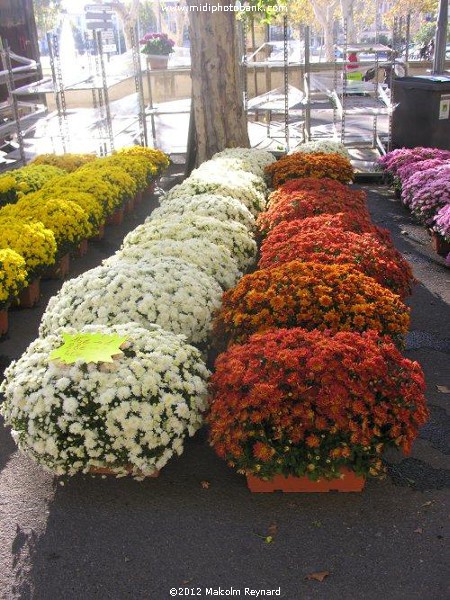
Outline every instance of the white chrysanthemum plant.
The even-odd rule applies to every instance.
[[[196,169],[192,171],[189,177],[189,180],[207,181],[215,182],[214,181],[222,182],[225,178],[225,180],[231,175],[236,181],[244,183],[256,190],[262,193],[266,193],[267,189],[267,185],[264,177],[259,176],[247,171],[237,168],[228,168],[224,165],[222,166],[219,159],[215,160],[210,160],[203,163]]]
[[[155,326],[145,329],[134,323],[107,327],[96,325],[86,326],[79,330],[66,328],[34,341],[20,358],[8,367],[0,390],[5,399],[0,410],[20,449],[49,471],[59,476],[102,471],[106,469],[117,476],[133,475],[137,479],[154,475],[174,456],[182,454],[185,438],[194,434],[202,424],[202,417],[207,405],[207,380],[209,373],[197,349],[189,345],[180,337]],[[109,359],[103,355],[100,361],[87,352],[90,342],[80,350],[79,341],[69,354],[71,363],[67,365],[60,349],[74,340],[98,338],[116,339],[116,350],[109,351]]]
[[[256,226],[256,222],[255,218],[246,206],[241,202],[235,198],[211,194],[200,194],[200,195],[184,197],[178,197],[167,200],[162,199],[162,205],[153,211],[150,218],[152,220],[160,218],[169,218],[186,214],[194,214],[198,216],[212,217],[224,221],[235,221],[245,226],[249,231],[253,231]]]
[[[345,145],[340,142],[331,140],[317,140],[303,143],[291,150],[289,154],[298,153],[298,152],[307,153],[323,153],[327,154],[332,153],[336,153],[341,155],[346,158],[350,158],[349,153]]]
[[[151,240],[141,245],[130,245],[123,248],[110,258],[104,261],[103,265],[113,265],[119,262],[128,261],[132,263],[159,257],[171,257],[178,258],[199,268],[219,283],[223,290],[234,287],[243,274],[239,269],[236,261],[231,255],[230,251],[224,246],[216,244],[200,238],[193,238],[181,241],[165,239],[155,241]]]
[[[202,239],[226,247],[237,262],[239,270],[244,271],[255,262],[257,250],[257,244],[244,225],[233,221],[223,222],[212,217],[204,217],[186,214],[180,217],[174,217],[170,219],[148,219],[125,237],[122,248],[128,248],[136,245],[145,247],[148,242],[166,239],[181,241],[193,239]]]
[[[245,148],[230,148],[215,154],[209,162],[213,161],[217,165],[226,170],[241,170],[249,172],[262,178],[264,177],[264,169],[276,160],[273,154],[264,150]]]
[[[255,217],[266,208],[266,189],[265,184],[262,179],[244,171],[229,171],[221,170],[213,167],[209,167],[198,174],[198,170],[194,171],[189,178],[180,184],[175,186],[161,199],[161,203],[163,203],[177,197],[195,196],[201,194],[211,194],[225,196],[229,196],[238,200],[246,206]],[[210,165],[213,161],[208,161]]]
[[[222,288],[215,280],[197,267],[178,258],[168,257],[147,257],[146,259],[132,264],[126,261],[106,266],[100,266],[84,273],[77,278],[67,281],[56,296],[52,297],[42,318],[40,329],[40,336],[49,335],[59,328],[68,326],[79,328],[87,324],[111,325],[135,322],[146,328],[151,327],[155,323],[170,332],[183,335],[189,343],[203,344],[207,341],[212,325],[214,315],[221,305]]]

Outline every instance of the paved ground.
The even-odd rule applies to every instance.
[[[409,459],[393,454],[386,457],[390,475],[383,481],[369,481],[363,494],[270,494],[252,495],[247,491],[244,479],[225,466],[207,446],[203,431],[189,443],[183,456],[171,462],[158,479],[141,482],[77,477],[63,486],[16,451],[7,430],[0,428],[0,595],[1,599],[67,600],[167,599],[171,588],[186,588],[199,597],[206,597],[206,588],[240,591],[281,588],[281,597],[290,600],[442,600],[450,597],[448,549],[450,535],[448,520],[450,478],[449,455],[449,394],[438,391],[437,385],[450,387],[449,355],[450,351],[450,272],[429,250],[427,236],[383,187],[367,187],[374,220],[392,231],[397,246],[412,263],[419,283],[411,300],[413,312],[412,332],[408,341],[408,356],[421,361],[427,376],[431,420],[423,429]],[[41,307],[13,314],[10,338],[0,343],[3,364],[20,355],[37,333],[39,318],[50,295],[58,289],[58,282],[46,282]],[[143,220],[153,204],[149,201],[121,227],[109,228],[106,240],[95,245],[87,257],[77,260],[75,274],[93,266],[117,249],[124,234]],[[308,574],[329,571],[323,582],[305,579]],[[268,545],[263,539],[270,533],[275,540]],[[211,482],[207,490],[201,485],[204,481]]]

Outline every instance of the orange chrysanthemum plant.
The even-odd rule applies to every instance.
[[[323,226],[303,231],[302,226],[303,220],[281,222],[268,234],[261,247],[261,258],[258,265],[263,269],[296,260],[321,264],[342,264],[351,265],[357,270],[373,278],[380,284],[404,298],[411,292],[411,288],[414,278],[409,264],[396,249],[393,245],[380,240],[376,233],[365,233],[359,234],[336,227]]]
[[[284,186],[270,195],[268,209],[259,215],[257,223],[261,233],[265,234],[281,222],[307,218],[324,214],[332,214],[343,213],[348,214],[355,230],[360,231],[367,231],[372,226],[369,213],[366,204],[366,195],[362,192],[351,190],[346,186],[339,185],[347,191],[339,190],[335,193],[331,192],[323,194],[312,190],[284,191]]]
[[[211,405],[208,420],[210,427],[210,442],[219,456],[242,473],[268,479],[278,475],[307,476],[312,479],[339,477],[341,468],[350,468],[360,475],[378,476],[384,472],[381,457],[385,448],[392,447],[408,453],[421,425],[426,422],[428,415],[424,393],[424,378],[419,364],[403,358],[390,339],[381,337],[374,330],[361,334],[352,332],[306,331],[302,329],[281,330],[255,335],[245,345],[235,345],[218,357],[211,381]]]
[[[302,153],[295,153],[285,156],[265,168],[265,173],[269,180],[270,185],[275,189],[290,179],[294,179],[306,177],[334,179],[343,183],[348,183],[354,180],[354,170],[349,160],[341,155],[336,153],[316,153],[312,154]]]
[[[334,331],[363,331],[371,329],[392,337],[401,344],[409,326],[409,310],[402,302],[398,296],[348,265],[326,265],[293,261],[273,268],[254,272],[243,277],[234,289],[224,293],[221,311],[215,321],[214,332],[219,348],[221,341],[229,339],[234,342],[246,341],[251,334],[278,328],[330,329]]]

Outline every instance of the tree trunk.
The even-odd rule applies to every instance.
[[[238,55],[234,12],[214,12],[189,10],[191,57],[192,97],[197,145],[197,164],[209,159],[215,153],[229,147],[249,147],[247,127],[247,119],[244,109],[242,83]],[[188,0],[188,6],[201,6],[205,3],[201,0]],[[218,4],[228,8],[229,0],[218,0]]]
[[[334,37],[333,33],[334,23],[334,14],[339,3],[339,0],[334,0],[331,2],[322,2],[319,0],[311,0],[311,4],[316,18],[322,27],[323,29],[325,53],[325,57],[327,61],[334,61]]]
[[[133,0],[130,7],[125,6],[123,2],[117,0],[108,3],[108,6],[114,10],[118,14],[122,21],[126,50],[130,50],[132,46],[131,30],[136,24],[138,17],[140,0]]]

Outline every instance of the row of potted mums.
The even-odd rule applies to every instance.
[[[446,258],[446,262],[450,265],[450,150],[443,150],[436,148],[417,147],[412,149],[404,148],[393,150],[379,160],[379,164],[393,185],[397,195],[420,223],[427,227],[431,235],[433,247],[437,253]]]
[[[383,475],[382,452],[390,446],[408,453],[420,427],[427,419],[423,374],[419,365],[403,357],[400,350],[409,324],[409,310],[403,302],[414,280],[409,266],[393,246],[388,233],[371,223],[364,193],[347,185],[352,179],[352,167],[342,152],[325,152],[320,147],[311,152],[297,152],[268,166],[265,173],[274,187],[267,208],[257,219],[261,244],[258,270],[244,276],[234,288],[225,292],[221,311],[215,323],[215,337],[225,339],[227,349],[219,356],[211,382],[209,422],[211,445],[228,464],[247,476],[249,488],[255,492],[286,491],[361,491],[366,476]]]
[[[246,476],[252,491],[294,491],[315,490],[361,490],[365,477],[383,474],[382,453],[387,446],[408,452],[420,426],[428,419],[421,366],[402,357],[401,348],[410,318],[403,301],[414,281],[408,265],[392,245],[388,233],[372,225],[363,193],[347,185],[352,179],[352,167],[342,152],[299,152],[275,162],[270,153],[236,148],[216,155],[163,197],[159,208],[124,240],[121,250],[103,264],[67,283],[50,302],[41,322],[40,337],[7,369],[1,389],[5,399],[1,410],[20,447],[48,470],[59,475],[97,472],[140,477],[155,475],[174,455],[182,452],[185,438],[195,433],[207,417],[210,442],[219,456]],[[69,334],[119,335],[122,350],[109,362],[78,360],[69,365],[51,357]],[[212,343],[221,349],[211,379],[204,358]],[[258,268],[253,271],[258,249],[256,240],[261,242]],[[266,206],[267,183],[275,187]]]
[[[101,265],[65,283],[58,294],[51,299],[43,316],[38,337],[6,371],[1,390],[4,396],[1,411],[20,448],[48,470],[58,475],[107,472],[119,476],[130,474],[137,478],[156,475],[172,456],[182,452],[185,438],[193,435],[202,424],[207,407],[207,388],[209,373],[205,365],[205,354],[209,347],[213,318],[220,308],[223,291],[235,285],[245,271],[256,261],[257,245],[254,238],[255,218],[265,206],[267,187],[264,180],[264,167],[275,159],[267,151],[231,150],[219,154],[192,173],[191,177],[171,190],[146,222],[127,235],[120,250]],[[109,359],[81,355],[71,362],[60,357],[68,340],[81,335],[83,342],[103,340],[107,345],[117,339],[121,342]]]
[[[120,222],[126,209],[131,209],[134,202],[168,165],[168,158],[160,151],[137,147],[123,150],[111,157],[97,159],[90,155],[41,155],[30,165],[0,176],[0,297],[0,307],[3,319],[2,334],[7,328],[7,307],[14,301],[23,307],[33,306],[39,298],[39,281],[41,277],[64,278],[69,270],[69,255],[74,252],[82,254],[87,251],[88,239],[97,238],[103,235],[105,223],[115,224]]]

